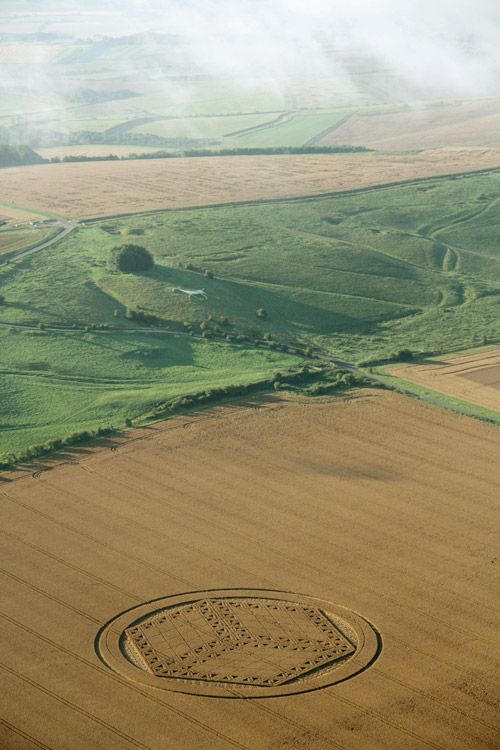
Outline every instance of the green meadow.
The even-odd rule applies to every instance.
[[[296,364],[300,361],[296,356],[220,342],[200,340],[186,336],[167,336],[152,332],[146,335],[130,332],[60,332],[2,328],[0,332],[1,361],[0,366],[0,454],[15,453],[31,445],[65,437],[75,432],[110,425],[121,428],[126,420],[142,416],[160,402],[176,396],[221,386],[258,381],[281,369]]]
[[[341,358],[352,361],[376,359],[406,347],[416,351],[448,351],[500,340],[500,222],[498,210],[499,173],[443,179],[362,191],[357,194],[136,215],[80,225],[55,245],[0,268],[0,291],[8,304],[0,308],[1,334],[1,450],[109,422],[117,424],[146,412],[157,400],[222,384],[249,382],[300,360],[285,351],[259,349],[236,340],[270,338],[282,344],[316,345]],[[129,242],[145,246],[156,261],[151,271],[133,275],[112,270],[108,262],[112,247]],[[204,290],[207,298],[191,298],[179,289]],[[150,319],[145,323],[126,313],[128,309]],[[74,328],[69,331],[50,331],[52,326]],[[216,338],[199,339],[203,332]],[[26,331],[14,325],[33,327]]]

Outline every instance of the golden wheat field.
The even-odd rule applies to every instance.
[[[487,100],[459,102],[455,104],[422,110],[417,108],[390,114],[356,114],[344,124],[324,137],[320,142],[323,145],[342,143],[349,143],[379,149],[396,150],[429,149],[445,147],[481,147],[496,148],[500,147],[500,103],[497,98]]]
[[[487,350],[475,351],[447,357],[434,358],[424,363],[397,366],[389,369],[390,374],[433,390],[494,411],[500,412],[500,349],[495,348]]]
[[[74,219],[84,219],[161,209],[296,197],[357,189],[375,185],[437,175],[500,167],[500,149],[461,149],[447,148],[408,155],[357,154],[317,155],[247,156],[53,164],[0,169],[0,193],[8,197],[12,203]]]
[[[340,400],[294,400],[272,395],[173,419],[32,467],[0,475],[2,510],[2,717],[0,745],[4,750],[38,747],[53,750],[125,749],[242,750],[362,750],[494,750],[500,746],[500,644],[498,527],[500,520],[499,429],[392,393],[361,389]]]

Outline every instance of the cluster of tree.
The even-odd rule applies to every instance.
[[[44,158],[29,145],[12,146],[7,144],[13,140],[12,134],[5,128],[0,127],[0,139],[6,140],[6,145],[0,145],[0,167],[17,166],[32,164],[86,162],[182,158],[245,155],[262,155],[332,153],[356,153],[369,151],[366,147],[345,145],[337,146],[271,147],[227,148],[189,148],[190,144],[206,146],[215,142],[205,139],[179,138],[167,138],[151,134],[121,133],[96,133],[89,131],[81,131],[68,136],[56,132],[45,133],[39,138],[35,135],[27,133],[23,136],[28,143],[46,146],[92,144],[157,146],[162,145],[177,150],[173,151],[160,150],[147,153],[133,153],[123,156],[112,154],[90,156],[82,154],[59,156]]]
[[[388,357],[389,360],[392,361],[406,362],[411,360],[414,356],[412,350],[406,348],[392,353]]]
[[[111,426],[100,427],[95,430],[76,432],[72,433],[64,438],[50,440],[43,444],[37,444],[30,446],[17,454],[11,453],[0,456],[0,470],[9,469],[19,464],[28,462],[65,448],[87,442],[98,437],[107,436],[115,432],[115,428]]]
[[[93,156],[81,155],[66,155],[61,158],[57,156],[51,157],[47,160],[43,160],[46,162],[55,163],[82,162],[111,161],[118,161],[121,157],[114,154],[108,154],[106,155],[97,155]]]
[[[142,246],[130,243],[119,246],[116,246],[111,249],[109,260],[109,265],[113,270],[128,273],[136,273],[146,271],[152,268],[154,264],[153,256]]]
[[[184,148],[175,152],[162,150],[146,153],[133,153],[121,157],[111,154],[100,156],[67,155],[62,158],[53,156],[49,161],[53,163],[68,162],[132,160],[140,160],[201,157],[247,155],[311,154],[354,153],[368,152],[370,150],[362,146],[345,146],[323,146],[232,148],[215,149],[201,148]],[[107,144],[113,144],[117,143],[115,134],[101,138],[104,134],[93,134],[91,142],[96,142],[94,135],[99,136],[99,142]],[[158,136],[154,136],[154,139],[160,138],[162,140],[174,141],[178,143],[179,139],[162,139]],[[123,138],[119,134],[118,138],[121,143]],[[136,137],[136,134],[123,134],[130,135]],[[148,142],[150,137],[146,135]],[[178,144],[172,147],[178,148]]]
[[[154,314],[143,311],[136,308],[127,308],[125,314],[125,318],[131,320],[137,321],[142,323],[146,325],[155,325],[161,322],[160,318]]]
[[[246,384],[228,385],[184,395],[158,403],[155,407],[147,416],[152,419],[177,412],[203,404],[216,402],[227,398],[255,393],[261,391],[278,390],[291,387],[298,388],[309,395],[317,395],[329,393],[343,388],[357,386],[365,386],[368,382],[365,378],[336,369],[312,370],[307,367],[303,367],[298,370],[285,373],[278,372],[270,378]],[[302,387],[309,384],[307,388]]]
[[[153,418],[183,410],[198,405],[215,402],[230,397],[238,396],[272,389],[278,377],[282,382],[285,378],[287,382],[303,382],[309,378],[316,377],[316,373],[312,372],[306,368],[302,368],[299,371],[285,375],[278,373],[273,377],[246,384],[232,384],[181,396],[158,403],[155,407],[147,416]]]
[[[246,155],[250,156],[261,155],[306,154],[322,154],[355,153],[369,152],[372,150],[363,146],[343,145],[323,146],[299,146],[293,147],[287,146],[263,147],[240,147],[216,149],[184,149],[181,156],[190,157],[220,156],[237,155]]]
[[[109,132],[77,131],[67,136],[61,135],[64,140],[64,145],[78,145],[83,143],[90,144],[104,144],[140,146],[160,146],[176,149],[195,148],[197,147],[202,148],[219,143],[212,139],[200,138],[178,137],[166,137],[148,133],[135,133],[127,131],[123,132]]]
[[[45,161],[42,156],[35,152],[31,147],[24,145],[15,146],[5,145],[0,145],[0,167],[9,167],[43,163]]]
[[[227,398],[245,395],[273,389],[277,391],[291,388],[312,396],[327,394],[343,388],[362,387],[370,383],[365,378],[334,368],[311,369],[306,366],[286,373],[277,372],[272,377],[245,384],[233,384],[205,390],[159,402],[146,416],[151,420],[204,404],[217,402]],[[89,431],[74,432],[64,438],[51,440],[43,444],[33,445],[16,454],[12,453],[0,456],[0,470],[10,469],[19,464],[28,462],[65,448],[85,443],[96,438],[107,436],[116,432],[115,428],[110,425]],[[128,427],[132,426],[132,420],[128,417],[124,423]]]

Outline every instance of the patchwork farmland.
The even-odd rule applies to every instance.
[[[164,749],[165,741],[177,747],[257,750],[290,746],[351,749],[422,748],[492,750],[500,741],[497,701],[499,685],[498,545],[492,530],[499,524],[499,430],[397,395],[368,390],[355,392],[348,400],[294,401],[273,396],[164,422],[38,467],[2,475],[3,536],[2,747],[86,750],[90,747]],[[198,694],[211,683],[209,675],[187,683],[187,693],[171,689],[119,651],[119,673],[108,668],[102,634],[105,625],[130,608],[184,592],[199,592],[200,608],[225,606],[220,623],[234,622],[234,596],[244,596],[243,605],[263,608],[275,598],[297,611],[303,593],[350,621],[360,616],[379,637],[379,647],[361,672],[337,684],[335,667],[321,690],[287,696],[285,686],[272,688],[276,697],[220,700]],[[235,694],[245,693],[245,675],[261,674],[234,635],[226,635],[243,656],[227,678]],[[294,680],[299,691],[315,686],[307,674]],[[284,641],[272,659],[291,659]],[[249,639],[257,626],[245,615]],[[133,610],[121,618],[125,626],[135,618]],[[278,637],[276,617],[269,641]]]

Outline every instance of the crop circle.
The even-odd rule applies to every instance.
[[[156,688],[208,696],[242,698],[279,696],[309,691],[344,681],[365,670],[377,657],[380,650],[380,640],[376,630],[367,620],[350,610],[320,599],[284,592],[239,589],[195,592],[155,600],[126,611],[113,619],[98,634],[96,645],[99,656],[109,668],[130,680]]]

